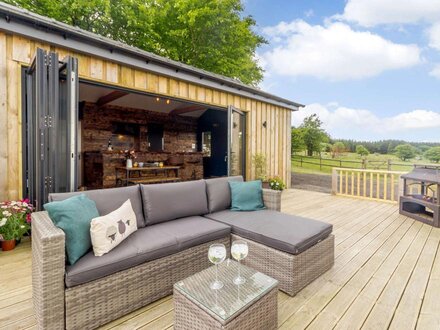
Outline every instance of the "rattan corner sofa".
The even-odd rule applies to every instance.
[[[92,329],[111,321],[163,297],[171,294],[174,283],[208,267],[207,249],[212,243],[222,243],[229,247],[232,239],[245,239],[249,245],[249,256],[244,260],[246,264],[279,280],[279,288],[292,296],[330,268],[334,261],[334,239],[331,225],[314,220],[297,217],[281,213],[280,206],[276,201],[276,192],[263,189],[263,197],[266,209],[253,212],[234,212],[230,210],[231,199],[228,180],[243,180],[241,176],[177,183],[146,185],[72,193],[52,194],[48,197],[52,201],[62,200],[79,193],[84,193],[95,202],[101,215],[112,212],[130,198],[139,229],[113,250],[101,257],[95,257],[92,250],[72,266],[66,266],[65,255],[65,233],[55,226],[46,212],[37,212],[32,215],[32,263],[33,299],[38,327],[42,329]]]

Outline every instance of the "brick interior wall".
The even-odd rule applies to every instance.
[[[137,137],[137,162],[162,162],[166,164],[171,155],[180,155],[184,161],[179,172],[179,176],[183,181],[203,178],[203,153],[194,152],[193,145],[197,143],[197,119],[188,117],[176,116],[144,110],[114,106],[107,106],[99,108],[94,103],[86,103],[84,109],[81,123],[82,127],[82,144],[84,179],[84,186],[88,189],[108,188],[116,186],[116,167],[124,166],[125,161],[116,149],[112,152],[107,151],[108,142],[112,137],[112,122],[139,124],[139,137]],[[147,142],[147,123],[158,123],[164,125],[164,152],[149,152]],[[147,177],[155,175],[166,175],[163,173],[142,174]]]
[[[192,150],[192,145],[197,143],[196,133],[197,127],[197,119],[189,117],[175,116],[171,116],[167,114],[144,110],[114,106],[105,106],[101,108],[92,103],[86,103],[83,114],[82,125],[82,152],[99,151],[106,151],[109,139],[112,137],[112,123],[116,122],[125,123],[140,124],[139,151],[148,151],[147,141],[147,123],[154,123],[163,124],[164,128],[164,150],[168,152],[187,152]]]

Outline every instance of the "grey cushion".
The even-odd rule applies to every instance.
[[[205,180],[206,182],[206,186],[208,202],[209,213],[212,213],[228,209],[231,207],[231,197],[230,188],[228,182],[231,181],[236,181],[243,182],[243,176],[234,176],[232,177],[225,177]]]
[[[108,253],[99,257],[94,256],[93,251],[91,251],[80,259],[72,266],[68,266],[66,270],[65,282],[67,287],[71,287],[107,276],[122,270],[133,267],[147,261],[157,259],[178,252],[178,244],[174,236],[168,234],[159,227],[153,226],[139,229],[129,237]]]
[[[222,223],[198,216],[193,216],[174,220],[156,225],[154,226],[159,226],[169,234],[176,238],[179,246],[179,250],[183,250],[195,246],[211,241],[230,236],[231,227]]]
[[[84,194],[95,202],[100,216],[106,215],[116,210],[129,198],[136,216],[137,224],[138,228],[145,227],[144,216],[142,208],[142,201],[139,186],[131,186],[127,187],[94,190],[63,193],[54,193],[49,195],[49,201],[60,201],[79,194]]]
[[[191,247],[211,241],[229,236],[231,227],[203,217],[188,217],[158,224],[140,229],[133,234],[110,252],[100,257],[95,257],[92,251],[87,254],[79,260],[72,266],[67,266],[65,282],[67,287],[71,287],[107,276],[143,263],[173,254]]]
[[[242,237],[291,254],[299,254],[329,236],[332,231],[332,225],[320,221],[304,218],[270,210],[265,210],[249,212],[241,212],[227,210],[205,215],[205,217],[230,225],[232,228],[232,232]]]
[[[156,224],[162,222],[185,217],[201,215],[208,213],[208,209],[206,193],[206,185],[204,180],[186,182],[146,185],[141,185],[142,197],[145,215],[145,221],[147,225]]]

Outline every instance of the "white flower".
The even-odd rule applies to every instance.
[[[8,211],[3,211],[3,215],[7,217],[11,216],[12,214]]]
[[[8,207],[9,206],[4,205],[0,207],[3,209],[7,209]]]
[[[26,207],[29,205],[25,202],[23,202],[22,205]]]
[[[0,221],[0,227],[4,226],[6,223],[7,219],[6,218],[2,218]]]
[[[26,227],[23,225],[21,225],[20,228],[22,228],[22,229]]]

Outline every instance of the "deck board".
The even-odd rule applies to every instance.
[[[369,329],[440,329],[440,314],[438,310],[438,298],[440,294],[440,230],[399,215],[397,205],[366,200],[360,200],[301,190],[290,190],[283,193],[282,211],[331,223],[334,227],[336,250],[335,264],[333,268],[305,288],[293,298],[279,291],[279,328],[284,329],[358,329],[362,328]],[[35,320],[32,309],[32,303],[30,243],[25,241],[12,252],[0,252],[0,329],[35,329]],[[173,329],[173,300],[170,295],[106,325],[101,329]]]

